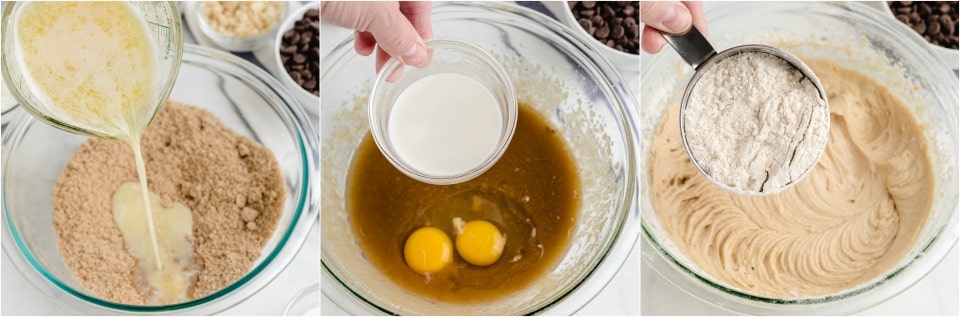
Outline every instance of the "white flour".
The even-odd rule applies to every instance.
[[[776,56],[759,52],[745,52],[721,60],[706,72],[693,88],[683,116],[688,149],[702,169],[719,183],[741,191],[769,194],[779,192],[800,178],[817,163],[828,139],[829,123],[826,102],[820,99],[816,87],[789,63]]]

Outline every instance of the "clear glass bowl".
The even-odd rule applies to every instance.
[[[599,293],[623,264],[639,234],[636,179],[637,101],[610,63],[590,45],[579,38],[570,29],[543,15],[510,3],[435,3],[432,18],[436,37],[464,40],[488,50],[508,72],[521,104],[528,104],[548,120],[569,145],[579,172],[582,201],[570,245],[552,269],[523,289],[488,302],[465,304],[441,302],[404,290],[365,259],[363,250],[356,238],[345,202],[345,186],[349,168],[356,148],[369,131],[366,103],[375,79],[374,58],[356,55],[351,36],[333,47],[323,46],[321,107],[322,181],[322,215],[321,261],[324,268],[321,291],[340,308],[351,314],[418,314],[465,315],[572,314]]]
[[[392,165],[408,176],[423,182],[440,185],[453,184],[467,181],[481,175],[495,164],[506,150],[515,131],[517,116],[517,101],[513,85],[502,66],[483,49],[467,42],[444,39],[428,39],[425,44],[432,53],[431,65],[423,68],[407,67],[393,59],[387,62],[377,78],[371,93],[368,110],[371,132],[378,147]],[[480,165],[458,174],[450,175],[436,175],[420,170],[406,162],[393,146],[388,132],[390,119],[396,100],[408,86],[425,77],[441,73],[456,73],[465,75],[482,83],[495,98],[502,118],[498,140],[495,149],[485,157]]]
[[[220,32],[213,27],[207,20],[203,13],[205,2],[200,1],[195,3],[194,13],[200,29],[203,34],[220,47],[230,51],[239,52],[246,52],[256,50],[264,45],[269,44],[276,34],[280,24],[284,21],[287,8],[290,3],[284,2],[280,2],[279,15],[277,19],[269,28],[258,34],[250,36],[244,37],[231,36]]]
[[[65,133],[24,114],[4,129],[2,190],[3,200],[3,250],[22,276],[53,301],[77,313],[97,315],[171,313],[197,315],[214,314],[233,306],[257,292],[281,272],[297,253],[316,221],[319,205],[319,195],[315,186],[318,160],[316,134],[304,112],[286,90],[269,75],[251,64],[228,53],[186,44],[177,82],[169,99],[203,108],[212,112],[231,129],[264,145],[271,150],[278,161],[287,189],[283,213],[274,234],[267,242],[260,257],[245,276],[221,290],[202,298],[178,304],[162,306],[128,305],[105,300],[87,291],[71,275],[58,252],[52,218],[51,198],[54,184],[61,171],[76,150],[88,137]]]
[[[907,106],[923,127],[935,176],[935,192],[931,213],[914,246],[904,259],[879,277],[841,293],[811,299],[791,300],[761,297],[739,291],[704,274],[681,253],[662,227],[654,209],[650,191],[649,166],[651,146],[668,104],[678,103],[686,83],[694,72],[673,51],[666,49],[658,55],[642,55],[641,121],[642,135],[640,154],[641,192],[641,221],[645,241],[652,247],[641,255],[645,263],[673,284],[700,299],[722,308],[742,313],[782,315],[787,314],[848,314],[871,307],[905,290],[931,271],[945,256],[958,239],[957,213],[958,203],[958,82],[952,71],[929,50],[929,46],[898,21],[884,16],[877,10],[865,10],[857,3],[789,2],[748,3],[725,3],[711,8],[706,14],[710,26],[710,40],[718,50],[746,43],[760,43],[780,47],[802,58],[826,59],[859,71],[885,86]]]
[[[301,6],[285,18],[278,28],[274,39],[271,45],[274,51],[271,55],[276,71],[275,75],[287,89],[291,91],[304,108],[311,114],[317,116],[317,106],[319,103],[319,97],[311,93],[296,83],[286,71],[282,62],[279,50],[282,43],[283,34],[287,31],[293,28],[294,24],[301,19],[308,10],[313,9],[319,10],[319,2],[311,2]],[[316,77],[320,74],[314,74]],[[320,35],[314,35],[319,37]]]

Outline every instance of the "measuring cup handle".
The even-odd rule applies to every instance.
[[[690,30],[682,34],[674,34],[660,33],[671,47],[692,67],[696,70],[706,61],[717,53],[713,47],[699,31],[696,27],[691,25]]]

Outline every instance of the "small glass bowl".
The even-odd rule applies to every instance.
[[[279,50],[283,39],[283,35],[286,31],[291,30],[296,22],[303,18],[304,14],[311,9],[315,9],[319,10],[319,2],[313,2],[302,6],[284,20],[279,27],[272,44],[273,48],[273,61],[277,71],[276,76],[281,83],[290,91],[301,105],[310,113],[319,116],[318,112],[319,96],[313,94],[302,87],[294,81],[284,67]],[[318,81],[319,81],[319,74],[314,74]],[[315,36],[319,37],[319,33]]]
[[[517,117],[517,98],[511,81],[503,67],[485,50],[475,45],[463,41],[446,39],[435,39],[426,41],[426,45],[432,56],[432,62],[425,68],[406,67],[394,59],[389,60],[377,77],[371,93],[368,106],[370,127],[376,144],[393,166],[412,178],[427,183],[440,185],[464,182],[480,175],[494,165],[506,150],[514,133]],[[480,165],[462,173],[450,175],[436,175],[416,169],[403,160],[392,145],[387,131],[394,103],[400,94],[409,86],[420,79],[437,73],[456,73],[465,75],[482,83],[494,96],[498,103],[503,120],[497,145]]]
[[[960,50],[945,47],[925,41],[924,41],[930,48],[939,57],[952,69],[957,70],[960,66]],[[890,19],[897,19],[886,1],[866,1],[861,3],[863,4],[874,7],[884,12]],[[919,34],[915,35],[922,38]],[[909,27],[908,25],[904,24],[904,26]]]
[[[245,37],[230,36],[217,31],[213,26],[209,24],[203,13],[206,2],[198,2],[194,10],[201,32],[206,35],[209,39],[222,48],[234,52],[246,52],[255,50],[271,42],[279,27],[284,20],[289,4],[286,2],[279,2],[280,6],[279,10],[280,14],[271,27],[256,35]]]
[[[618,69],[624,77],[631,76],[638,76],[639,69],[637,66],[639,55],[625,52],[617,50],[606,45],[592,36],[582,27],[574,16],[569,6],[567,1],[543,1],[544,6],[553,13],[557,20],[566,26],[584,41],[588,42]],[[631,69],[633,72],[626,72]]]

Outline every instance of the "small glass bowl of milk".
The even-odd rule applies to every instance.
[[[434,39],[425,42],[432,61],[424,68],[406,67],[395,60],[390,60],[378,75],[369,100],[369,120],[373,137],[378,147],[392,165],[408,176],[426,183],[441,185],[460,183],[475,178],[493,166],[505,151],[514,133],[517,117],[517,100],[513,86],[505,70],[490,53],[475,45],[458,40]]]

